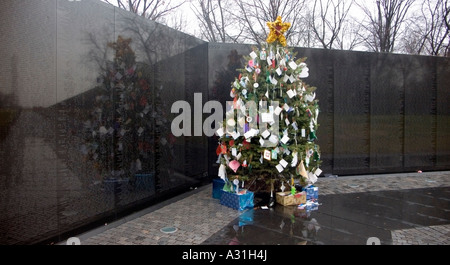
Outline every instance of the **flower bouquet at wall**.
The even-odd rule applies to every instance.
[[[150,83],[150,72],[149,67],[143,64],[136,63],[134,51],[130,48],[131,39],[125,39],[119,36],[116,42],[107,45],[115,51],[114,60],[108,66],[106,72],[100,77],[101,83],[90,117],[85,123],[84,140],[84,152],[89,160],[94,162],[94,165],[103,181],[127,181],[133,179],[136,175],[141,176],[151,174],[154,170],[151,156],[154,152],[154,124],[152,94]]]
[[[253,47],[251,52],[248,56],[244,56],[246,63],[242,69],[238,69],[240,74],[231,84],[230,99],[226,108],[226,117],[215,133],[220,137],[216,152],[220,163],[218,175],[224,180],[227,191],[244,194],[250,190],[270,192],[270,205],[274,205],[275,199],[274,192],[279,191],[283,192],[287,189],[287,193],[279,198],[295,196],[309,185],[314,184],[321,173],[320,166],[321,162],[319,145],[314,142],[317,138],[319,107],[315,92],[316,88],[307,84],[304,80],[309,76],[309,70],[306,63],[306,58],[297,58],[292,48],[286,47],[286,40],[284,33],[290,28],[290,23],[284,23],[279,16],[276,21],[267,23],[270,30],[267,42],[259,47]]]

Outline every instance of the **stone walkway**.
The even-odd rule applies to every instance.
[[[240,212],[219,204],[218,200],[211,198],[211,185],[206,185],[186,198],[171,203],[166,206],[98,234],[84,240],[80,237],[81,243],[87,245],[94,244],[107,245],[111,244],[126,245],[196,245],[201,243],[230,222],[239,216]],[[173,227],[177,229],[176,233],[166,233],[159,231],[166,227]]]
[[[207,185],[189,193],[180,198],[174,198],[164,206],[133,219],[122,220],[79,236],[82,245],[126,245],[130,244],[149,245],[196,245],[200,244],[239,216],[241,212],[232,209],[221,205],[218,200],[211,198],[211,185]],[[426,173],[413,173],[340,177],[321,177],[317,183],[320,195],[363,192],[371,191],[442,187],[450,187],[450,172],[430,172]],[[449,233],[450,225],[441,225],[439,226],[421,227],[392,231],[393,244],[449,244]],[[159,230],[165,227],[173,227],[178,230],[174,233],[164,233]]]
[[[392,239],[394,245],[450,245],[450,225],[438,225],[440,226],[417,227],[417,228],[398,230],[391,231]]]

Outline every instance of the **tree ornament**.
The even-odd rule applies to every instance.
[[[270,31],[270,32],[267,39],[267,43],[271,43],[278,40],[282,45],[282,46],[286,46],[286,38],[283,34],[290,28],[291,24],[292,23],[286,22],[282,22],[281,16],[278,16],[275,22],[267,22],[267,26],[269,27]]]

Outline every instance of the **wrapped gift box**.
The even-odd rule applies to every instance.
[[[278,203],[285,206],[292,205],[298,205],[304,203],[306,203],[306,193],[304,192],[299,192],[294,195],[292,195],[290,191],[288,192],[280,192],[276,193],[276,199],[277,203]]]
[[[220,200],[220,204],[224,205],[233,209],[242,211],[243,210],[247,208],[253,208],[254,206],[254,193],[250,191],[247,190],[244,194],[239,194],[223,191],[222,192]]]
[[[212,197],[216,199],[220,199],[223,191],[223,189],[225,182],[223,179],[219,178],[215,179],[213,179],[213,184]]]
[[[306,194],[306,200],[318,200],[318,187],[317,187],[313,185],[310,185],[305,188]]]

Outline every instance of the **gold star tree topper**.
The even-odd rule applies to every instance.
[[[285,32],[291,27],[291,23],[287,22],[282,22],[281,16],[278,16],[275,22],[267,22],[267,26],[269,27],[270,31],[270,32],[267,39],[267,43],[271,43],[277,40],[284,46],[286,46],[286,39],[284,35]]]

